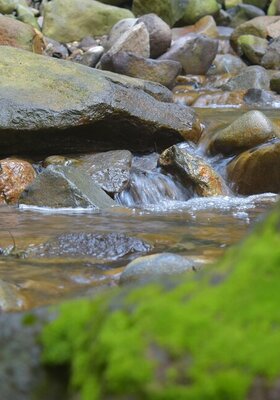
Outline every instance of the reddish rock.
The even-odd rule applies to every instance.
[[[9,17],[7,17],[0,15],[0,45],[10,46],[23,49],[28,51],[32,51],[41,55],[45,47],[42,34],[31,26],[29,25]]]
[[[35,171],[30,163],[26,161],[14,158],[8,158],[0,160],[0,203],[15,204],[18,200],[21,194],[29,184],[31,184],[35,178],[36,174]]]

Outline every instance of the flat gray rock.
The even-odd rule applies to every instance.
[[[1,144],[0,151],[2,155],[23,153],[34,154],[59,154],[110,150],[123,148],[136,151],[152,151],[156,148],[163,148],[186,139],[196,141],[200,138],[201,128],[195,112],[190,108],[172,103],[172,93],[161,85],[90,68],[70,61],[59,60],[6,46],[0,46],[0,138]]]
[[[32,185],[29,186],[22,194],[19,200],[19,204],[24,205],[28,205],[41,207],[62,208],[73,208],[77,207],[92,208],[97,210],[110,208],[116,204],[98,185],[94,183],[90,176],[74,167],[53,166],[49,166],[40,174],[36,178]]]

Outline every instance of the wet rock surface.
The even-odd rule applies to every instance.
[[[17,203],[22,192],[31,184],[32,184],[36,176],[35,171],[30,163],[24,160],[13,158],[8,158],[0,160],[0,201],[4,203],[11,204],[15,204]]]
[[[147,151],[155,146],[164,147],[187,138],[197,141],[202,130],[194,110],[165,102],[171,100],[171,92],[159,85],[89,68],[62,60],[57,60],[3,46],[0,50],[3,74],[0,83],[0,91],[2,99],[0,136],[2,145],[0,153],[5,154],[13,152],[45,153],[93,151],[99,151],[122,147],[128,149]],[[23,78],[22,85],[18,83],[19,74],[18,67]],[[18,141],[19,131],[24,140]]]
[[[168,276],[177,274],[181,274],[188,271],[195,271],[195,263],[187,258],[182,256],[170,253],[160,253],[141,257],[137,258],[128,264],[125,268],[120,277],[120,283],[129,283],[137,281],[150,280],[157,279],[164,276]]]
[[[257,145],[265,142],[278,135],[275,128],[270,120],[262,112],[254,110],[244,114],[227,127],[224,129],[216,133],[209,146],[212,152],[220,152],[224,154],[235,154],[243,150],[255,147]]]
[[[227,170],[229,179],[232,183],[235,191],[240,194],[245,195],[269,192],[276,193],[280,193],[280,176],[279,172],[280,164],[279,159],[280,143],[279,138],[275,140],[267,143],[242,153],[228,164]]]
[[[117,204],[96,184],[92,180],[87,174],[82,172],[74,167],[50,166],[38,175],[36,179],[21,195],[19,201],[20,205],[28,205],[40,207],[63,208],[73,208],[77,207],[90,208],[97,210],[109,208]]]
[[[193,185],[196,193],[200,196],[218,196],[228,193],[222,179],[208,163],[201,157],[195,154],[187,148],[177,146],[173,146],[162,153],[159,160],[160,165],[165,168],[174,168],[183,180],[188,182]]]
[[[129,151],[123,150],[113,151],[85,156],[80,159],[82,163],[81,168],[83,170],[91,177],[94,183],[99,185],[104,191],[111,193],[118,193],[125,189],[129,182],[132,159],[132,155]]]
[[[87,233],[68,233],[62,234],[50,241],[37,246],[30,246],[30,248],[26,250],[23,256],[27,257],[93,257],[103,259],[116,259],[132,253],[145,253],[151,250],[152,246],[148,243],[140,239],[131,237],[124,234],[118,233],[101,234]]]

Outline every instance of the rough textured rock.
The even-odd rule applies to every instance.
[[[196,22],[201,18],[208,15],[213,15],[217,14],[220,8],[219,3],[215,0],[188,0],[187,2],[181,22],[187,25],[192,24]]]
[[[242,70],[246,68],[246,64],[237,56],[235,56],[231,54],[217,54],[214,60],[213,61],[211,66],[207,73],[207,75],[215,75],[229,73],[236,74],[240,72]]]
[[[270,120],[260,111],[253,110],[244,114],[224,129],[216,133],[210,143],[210,148],[212,153],[235,154],[243,150],[250,149],[257,145],[265,142],[272,138],[276,135],[274,126]]]
[[[253,19],[238,26],[234,31],[231,36],[231,43],[235,50],[237,47],[237,41],[239,36],[244,35],[252,35],[266,39],[268,35],[269,36],[274,37],[272,32],[276,30],[274,24],[280,22],[280,16],[270,17],[272,16],[264,16],[260,17],[253,18]],[[279,37],[279,30],[277,35],[275,31],[274,34]]]
[[[272,0],[267,11],[267,13],[269,16],[273,16],[278,15],[280,14],[280,4],[279,0]]]
[[[51,38],[64,43],[82,39],[83,38],[90,35],[95,36],[108,34],[113,25],[121,19],[133,17],[133,14],[127,9],[110,6],[93,0],[68,0],[66,8],[64,0],[53,0],[48,2],[44,2],[44,11],[43,34]]]
[[[16,12],[17,18],[18,20],[23,22],[27,24],[32,26],[39,31],[40,31],[40,27],[39,26],[38,21],[34,14],[33,9],[32,9],[26,4],[27,5],[22,5],[20,1],[16,8]]]
[[[121,35],[115,42],[112,46],[101,58],[100,62],[102,69],[108,70],[112,70],[112,57],[120,52],[132,52],[136,55],[145,57],[149,57],[150,53],[149,34],[147,29],[144,23],[140,23],[133,26]]]
[[[68,167],[50,166],[38,175],[33,184],[26,189],[22,194],[19,201],[20,205],[30,205],[34,206],[58,208],[63,207],[78,207],[100,209],[105,209],[115,205],[115,203],[99,186],[95,184],[89,176],[74,167]]]
[[[163,54],[170,47],[171,43],[172,33],[170,28],[166,22],[165,22],[155,14],[147,14],[143,16],[138,19],[138,23],[144,23],[149,33],[150,53],[150,58],[156,58]]]
[[[226,186],[221,178],[205,160],[194,153],[193,149],[189,150],[188,148],[181,147],[174,145],[163,152],[160,157],[159,162],[162,167],[177,172],[181,179],[187,183],[193,185],[194,189],[199,196],[205,196],[203,197],[224,195],[228,193]]]
[[[240,53],[244,55],[250,62],[250,63],[255,64],[261,65],[262,63],[262,59],[266,52],[268,47],[268,42],[266,39],[257,37],[258,36],[250,35],[240,35],[237,42],[240,50]]]
[[[273,75],[270,81],[270,86],[271,90],[275,91],[276,93],[280,94],[280,72],[277,72],[277,73]]]
[[[176,77],[178,76],[182,69],[181,63],[171,60],[156,60],[148,58],[141,57],[134,54],[134,53],[121,52],[112,56],[110,62],[110,66],[113,72],[133,77],[147,80],[159,83],[167,87],[172,88]]]
[[[280,105],[280,97],[272,92],[259,89],[249,89],[245,94],[243,98],[245,104],[256,107],[260,107],[261,106],[266,108],[271,107],[279,107]]]
[[[0,46],[10,46],[22,49],[40,54],[42,54],[44,47],[43,37],[42,37],[41,33],[29,25],[11,18],[0,15]]]
[[[218,41],[203,35],[190,33],[184,37],[177,39],[166,53],[158,58],[161,60],[172,60],[180,62],[186,74],[205,74],[209,68],[217,53],[218,47]]]
[[[132,159],[132,155],[129,151],[123,150],[113,151],[84,156],[79,160],[82,162],[81,169],[91,176],[92,180],[104,190],[110,193],[118,193],[126,187],[129,181]]]
[[[172,40],[174,41],[181,37],[185,36],[189,33],[193,33],[202,34],[215,39],[219,37],[219,33],[218,28],[214,19],[211,15],[210,15],[203,17],[194,24],[195,25],[182,27],[172,29]]]
[[[136,18],[126,18],[119,21],[111,28],[106,44],[106,48],[107,50],[111,48],[116,41],[126,32],[130,29],[136,24],[137,20]]]
[[[178,20],[182,18],[187,2],[187,0],[154,0],[133,0],[133,6],[132,10],[136,16],[139,16],[147,14],[152,13],[156,14],[171,26],[173,26]]]
[[[33,258],[42,257],[92,257],[100,259],[108,259],[112,260],[117,259],[132,253],[145,253],[151,250],[151,245],[140,239],[128,236],[122,233],[99,234],[82,232],[80,233],[64,233],[51,240],[36,246],[31,246],[25,250],[24,256]]]
[[[36,176],[35,171],[30,163],[26,161],[14,158],[8,158],[0,160],[0,198],[2,202],[6,202],[8,204],[16,204],[21,194],[26,188],[29,185],[33,182]]]
[[[221,89],[231,91],[235,90],[256,89],[260,89],[269,90],[270,85],[270,81],[269,76],[267,72],[263,67],[259,66],[250,66],[240,72],[240,74],[236,76],[231,78],[227,83],[221,85]]]
[[[279,70],[280,68],[280,37],[277,37],[269,43],[269,44],[261,61],[262,66],[268,69],[275,69]]]
[[[201,127],[195,112],[191,109],[172,104],[172,92],[160,85],[90,68],[71,62],[37,55],[10,47],[2,46],[0,50],[1,67],[0,88],[1,103],[0,114],[0,126],[1,154],[22,153],[68,154],[80,152],[101,151],[124,148],[139,151],[149,151],[155,148],[165,148],[184,139],[197,141],[201,133]]]
[[[253,19],[257,17],[261,17],[265,16],[265,12],[261,9],[252,5],[246,4],[240,4],[228,10],[227,11],[227,12],[230,18],[230,26],[234,28],[240,26],[241,24]]]
[[[194,262],[185,257],[178,255],[170,253],[160,253],[141,257],[137,258],[128,264],[125,268],[120,277],[120,283],[128,283],[145,280],[157,279],[163,276],[168,276],[177,274],[181,274],[187,271],[193,271],[195,267]]]
[[[244,195],[249,195],[259,193],[271,192],[278,193],[280,192],[280,140],[278,139],[247,151],[241,154],[229,163],[227,170],[229,179],[233,184],[233,189],[238,193]]]

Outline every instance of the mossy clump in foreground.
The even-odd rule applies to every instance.
[[[75,301],[63,305],[58,318],[44,329],[42,338],[44,347],[44,362],[51,365],[70,365],[71,371],[70,390],[81,392],[81,400],[109,399],[196,400],[246,400],[257,379],[263,379],[268,386],[273,385],[280,374],[280,206],[241,246],[229,250],[224,259],[214,267],[209,267],[203,274],[195,274],[193,281],[187,275],[184,283],[182,279],[171,283],[151,284],[132,289],[118,289],[96,299]]]

